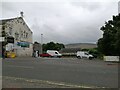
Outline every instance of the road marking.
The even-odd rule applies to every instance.
[[[0,90],[2,90],[2,76],[0,76]]]
[[[13,67],[20,68],[32,69],[35,67],[33,67],[21,66],[10,65],[6,65],[9,67]]]
[[[107,87],[102,87],[92,86],[80,85],[76,85],[70,84],[63,82],[58,82],[45,80],[31,79],[23,78],[11,77],[7,76],[3,76],[3,80],[6,79],[16,80],[20,80],[30,83],[40,83],[45,84],[52,85],[56,86],[54,85],[64,87],[78,88],[105,88]]]

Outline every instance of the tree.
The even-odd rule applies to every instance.
[[[102,29],[99,29],[103,31],[103,37],[98,40],[98,49],[102,54],[107,55],[120,55],[120,14],[116,16],[113,16],[113,20],[108,20],[110,21],[104,23],[106,24],[100,28]]]
[[[35,44],[39,44],[36,40],[34,43]]]
[[[50,43],[44,44],[43,44],[42,48],[43,46],[43,51],[46,52],[48,50],[58,50],[58,51],[62,49],[63,47],[64,49],[64,44],[56,43],[52,42],[48,42]]]

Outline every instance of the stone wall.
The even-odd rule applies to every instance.
[[[6,32],[8,36],[10,36],[14,37],[14,41],[13,46],[16,46],[18,47],[13,48],[17,56],[32,56],[33,51],[32,38],[33,33],[32,32],[28,26],[25,22],[22,17],[17,17],[19,18],[7,19],[2,21],[5,22],[5,27],[6,25],[5,29],[5,33]],[[23,42],[30,43],[30,47],[22,47],[17,46],[17,45],[18,42]]]
[[[16,56],[18,57],[25,56],[26,57],[31,56],[32,58],[33,48],[32,44],[31,43],[29,48],[20,47],[22,48],[16,49],[15,50]]]

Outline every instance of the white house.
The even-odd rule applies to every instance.
[[[8,44],[6,46],[6,51],[13,51],[15,52],[17,56],[32,56],[33,49],[32,38],[33,33],[25,22],[23,18],[23,16],[20,17],[19,17],[8,19],[0,20],[0,37],[2,37],[2,36],[1,32],[4,31],[6,32],[6,36],[9,37],[14,37],[12,38],[8,38],[9,40],[8,39]]]

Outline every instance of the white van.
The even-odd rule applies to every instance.
[[[58,58],[62,57],[62,53],[61,55],[57,50],[47,50],[47,53],[51,55],[53,57],[60,57]]]
[[[89,54],[88,52],[82,51],[77,51],[77,58],[81,58],[79,59],[84,58],[93,59],[94,58],[93,55]]]

